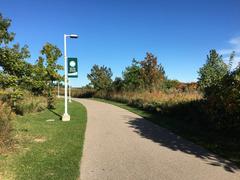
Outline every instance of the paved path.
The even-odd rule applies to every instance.
[[[115,106],[91,100],[83,99],[75,99],[83,104],[87,108],[88,118],[83,155],[81,165],[80,174],[80,180],[176,180],[240,180],[240,171],[231,163],[217,157],[203,149],[181,138],[166,130],[155,125],[128,111]]]

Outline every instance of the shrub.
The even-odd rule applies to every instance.
[[[221,129],[231,130],[232,132],[235,130],[240,131],[240,69],[239,67],[234,71],[229,73],[222,78],[218,85],[209,87],[207,90],[208,92],[206,98],[208,103],[206,105],[205,109],[208,115],[211,122],[214,123],[216,128]]]
[[[203,91],[206,102],[204,106],[204,111],[207,115],[207,118],[210,124],[216,129],[221,130],[221,132],[225,132],[227,134],[239,134],[240,130],[240,67],[238,66],[235,70],[231,71],[232,63],[235,55],[234,51],[230,56],[229,65],[225,64],[222,58],[215,50],[211,50],[209,56],[207,56],[207,61],[205,65],[199,70],[199,83],[198,81],[200,87]]]
[[[8,147],[11,143],[12,142],[11,133],[12,128],[11,121],[12,120],[14,119],[14,114],[11,109],[7,104],[0,101],[0,134],[0,153],[2,153],[6,147]]]
[[[228,72],[228,65],[224,63],[222,56],[219,55],[216,51],[217,50],[210,50],[210,52],[208,56],[207,57],[207,61],[202,68],[201,67],[198,73],[199,73],[199,80],[198,82],[200,87],[205,93],[207,95],[209,91],[207,91],[205,90],[213,86],[217,86],[221,80]]]
[[[16,105],[15,105],[14,109],[16,113],[16,114],[23,115],[27,113],[38,112],[43,110],[47,108],[47,99],[45,97],[41,96],[34,96],[30,94],[25,94],[23,98],[21,100],[17,101]]]
[[[47,108],[47,98],[43,96],[36,96],[34,95],[30,92],[21,90],[17,90],[13,91],[10,89],[11,90],[7,90],[0,92],[0,100],[7,103],[16,114],[23,115],[27,113],[38,112],[43,110]]]
[[[81,89],[77,90],[79,89],[72,89],[71,94],[73,97],[84,98],[92,98],[96,92],[94,89],[86,88]]]
[[[182,104],[187,104],[193,101],[198,101],[202,99],[202,95],[198,92],[187,92],[189,93],[181,92],[177,92],[177,91],[169,93],[167,92],[158,91],[156,92],[124,92],[118,93],[114,92],[110,93],[99,93],[99,92],[95,94],[95,97],[108,99],[123,103],[125,103],[134,107],[135,107],[149,111],[156,112],[160,112],[165,114],[169,114],[170,110],[174,114],[173,109],[177,107],[182,107]]]
[[[19,90],[21,89],[15,89],[14,92],[12,88],[8,88],[10,89],[2,90],[2,91],[0,95],[0,99],[4,102],[7,102],[12,108],[13,110],[15,106],[17,101],[21,100],[23,97],[23,91]]]
[[[164,89],[175,89],[179,86],[180,82],[177,80],[171,80],[167,79],[165,80],[163,86],[164,84]]]

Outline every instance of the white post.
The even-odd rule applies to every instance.
[[[62,117],[62,121],[70,121],[70,117],[67,111],[68,110],[67,107],[67,48],[66,50],[67,46],[66,41],[67,36],[68,35],[64,34],[64,66],[65,74],[64,78],[65,84],[65,94],[64,92],[65,97],[64,102],[65,100],[65,111]]]
[[[58,83],[58,97],[57,95],[58,99],[60,97],[59,92],[59,80]]]

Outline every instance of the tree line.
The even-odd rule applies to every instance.
[[[103,66],[94,65],[91,70],[91,72],[87,76],[90,81],[90,86],[91,86],[98,91],[111,91],[111,90],[119,92],[120,91],[137,91],[142,90],[152,92],[166,87],[167,79],[163,66],[157,62],[157,57],[150,53],[146,53],[146,57],[142,60],[138,60],[134,59],[132,60],[132,64],[125,69],[122,74],[122,77],[116,77],[114,81],[112,79],[113,74],[110,68]]]
[[[193,118],[199,118],[197,114],[200,116],[205,115],[203,119],[208,119],[211,125],[218,129],[240,130],[240,64],[236,67],[232,67],[235,55],[233,51],[228,62],[224,62],[223,57],[218,54],[216,50],[212,49],[207,57],[206,63],[198,71],[198,80],[196,83],[192,83],[189,90],[197,91],[198,93],[203,95],[202,99],[196,101],[198,112],[195,112],[194,107],[190,107],[191,114],[195,114]],[[109,67],[94,65],[91,70],[91,71],[87,76],[91,83],[87,87],[94,89],[97,96],[117,100],[121,99],[121,94],[128,92],[151,92],[161,91],[169,94],[174,90],[178,90],[181,85],[180,81],[168,79],[165,73],[164,67],[157,61],[157,57],[150,53],[146,53],[146,57],[142,60],[133,59],[131,66],[126,67],[122,74],[122,77],[116,77],[114,81],[112,78],[113,73]],[[118,98],[115,99],[111,97],[118,92]],[[142,102],[138,107],[143,107],[146,102]],[[174,105],[179,107],[179,104],[183,104],[183,102]],[[140,98],[136,104],[142,101]],[[163,103],[160,108],[164,109]]]
[[[23,91],[26,90],[33,93],[35,95],[40,95],[47,96],[48,100],[48,108],[54,108],[54,93],[53,95],[55,81],[60,81],[64,78],[58,73],[58,70],[62,70],[64,68],[57,63],[58,58],[62,56],[60,49],[56,46],[50,43],[46,43],[40,51],[40,55],[37,60],[35,64],[30,63],[27,61],[30,57],[30,53],[27,45],[22,47],[17,43],[13,43],[15,35],[14,33],[9,31],[9,28],[11,24],[11,19],[5,18],[0,13],[0,65],[1,69],[0,74],[0,88],[4,89],[8,89],[9,93],[9,98],[13,101],[13,105],[17,99],[21,99]]]

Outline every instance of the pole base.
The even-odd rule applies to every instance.
[[[62,121],[70,121],[70,115],[66,114],[63,114],[62,119]]]

